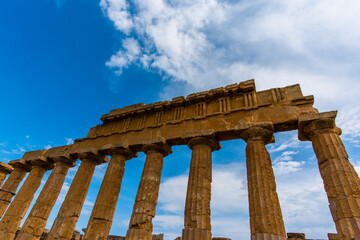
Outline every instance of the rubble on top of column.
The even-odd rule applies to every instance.
[[[10,174],[14,169],[12,166],[3,162],[0,162],[0,172],[7,174]]]
[[[48,170],[52,169],[54,167],[54,163],[50,160],[49,161],[45,155],[47,151],[48,150],[37,150],[35,151],[25,152],[21,160],[23,164],[24,162],[33,166],[40,166]]]

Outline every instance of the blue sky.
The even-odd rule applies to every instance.
[[[100,116],[113,109],[141,102],[149,103],[254,78],[258,90],[300,83],[304,95],[315,95],[315,107],[322,111],[339,110],[337,123],[343,130],[343,138],[352,163],[360,171],[360,108],[358,104],[360,97],[360,20],[358,16],[360,5],[359,1],[323,0],[316,1],[254,0],[250,1],[218,0],[75,0],[39,0],[33,1],[17,0],[3,2],[0,11],[0,104],[2,111],[0,121],[0,159],[5,162],[21,158],[23,152],[68,144],[74,139],[84,137],[90,128],[100,123]],[[276,134],[276,143],[267,146],[272,158],[287,232],[305,232],[308,238],[326,238],[326,233],[335,231],[321,179],[317,169],[317,163],[310,143],[297,141],[297,131]],[[249,231],[245,160],[245,145],[242,140],[222,142],[223,149],[213,154],[212,224],[214,236],[230,237],[234,240],[248,239]],[[165,159],[158,206],[154,224],[154,233],[164,233],[167,240],[181,235],[187,177],[191,153],[186,146],[173,147],[173,153]],[[145,157],[143,153],[138,158],[128,161],[111,233],[115,235],[125,235]],[[97,167],[77,228],[81,231],[86,225],[107,165]],[[48,222],[48,229],[54,219],[78,166],[79,160],[76,167],[70,170],[62,191]]]

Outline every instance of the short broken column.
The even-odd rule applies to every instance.
[[[328,198],[330,210],[337,229],[338,239],[350,240],[355,239],[360,239],[360,179],[352,164],[349,162],[347,153],[340,137],[341,131],[335,124],[335,119],[338,112],[324,112],[326,113],[309,114],[300,116],[299,121],[299,139],[302,141],[312,141],[313,148],[317,157],[320,172]]]
[[[10,174],[14,169],[13,167],[8,164],[4,163],[5,162],[0,162],[0,187],[2,186],[3,182],[8,174]]]
[[[20,233],[17,235],[16,240],[38,240],[41,236],[45,229],[46,224],[53,207],[55,204],[59,195],[69,169],[71,167],[75,166],[76,159],[69,154],[70,146],[69,145],[59,147],[51,148],[46,152],[45,156],[50,160],[55,162],[55,166],[45,184],[38,198],[21,229]]]
[[[154,139],[150,141],[143,141],[143,150],[147,156],[139,185],[131,218],[129,224],[129,228],[126,235],[126,240],[151,240],[153,228],[152,220],[155,215],[158,196],[160,186],[161,174],[162,171],[164,158],[172,152],[171,148],[162,137],[161,139]]]
[[[52,168],[54,164],[46,160],[45,154],[46,150],[40,150],[36,151],[30,152],[25,153],[22,159],[24,161],[31,164],[32,168],[29,175],[7,210],[0,223],[0,240],[13,240],[22,220],[28,209],[33,199],[35,193],[39,187],[42,179],[46,171]]]
[[[20,160],[13,160],[8,163],[14,168],[14,170],[9,176],[1,188],[0,195],[0,218],[2,217],[11,201],[19,185],[26,175],[26,173],[30,171],[31,169],[31,165],[27,164]]]
[[[108,161],[108,158],[101,154],[99,154],[97,150],[92,148],[90,149],[81,149],[76,151],[78,157],[82,162],[75,176],[57,216],[47,237],[46,240],[59,239],[65,240],[71,239],[82,209],[85,199],[89,189],[90,184],[96,165],[103,163]]]
[[[212,240],[211,227],[211,211],[210,207],[212,174],[212,151],[220,149],[220,143],[212,137],[205,137],[201,136],[199,137],[194,137],[188,141],[188,145],[192,152],[188,183],[185,206],[184,227],[182,234],[182,240]]]
[[[101,149],[101,153],[112,156],[111,158],[104,177],[88,223],[83,240],[106,240],[111,228],[116,206],[120,192],[122,180],[124,172],[125,161],[137,156],[137,153],[129,148],[126,144],[119,143],[117,144],[112,144],[106,145]]]
[[[246,160],[247,170],[248,188],[249,210],[250,218],[251,240],[286,240],[286,235],[280,204],[276,190],[276,184],[270,156],[265,146],[269,142],[273,141],[273,135],[274,129],[272,123],[259,123],[257,124],[248,124],[238,125],[234,128],[240,132],[240,137],[245,140],[247,144],[246,149]]]

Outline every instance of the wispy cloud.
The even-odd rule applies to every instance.
[[[48,150],[49,149],[53,147],[49,144],[43,147]]]
[[[74,143],[74,142],[73,138],[69,138],[65,137],[66,143],[66,145],[70,145]]]

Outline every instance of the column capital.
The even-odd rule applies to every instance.
[[[45,156],[47,150],[37,150],[35,151],[25,152],[21,160],[22,161],[33,166],[38,166],[42,167],[47,170],[49,170],[53,168],[54,167],[54,163]]]
[[[15,169],[20,169],[27,172],[31,171],[31,165],[28,164],[24,162],[20,159],[16,159],[18,160],[12,160],[7,163],[12,166]]]
[[[274,128],[272,123],[268,122],[263,122],[261,123],[251,123],[236,125],[235,127],[235,131],[237,131],[242,139],[247,142],[252,141],[261,141],[265,144],[276,142],[274,140],[273,132],[274,134]]]
[[[335,123],[335,119],[337,114],[337,111],[332,111],[330,112],[316,113],[310,114],[306,114],[302,115],[299,117],[298,126],[298,137],[300,141],[311,141],[311,140],[315,133],[320,132],[333,132],[339,134],[337,135],[341,135],[341,129],[337,127]]]
[[[61,162],[66,164],[70,166],[70,167],[74,167],[77,159],[76,156],[70,154],[71,145],[63,145],[65,146],[61,146],[48,149],[45,155],[48,159],[54,162]]]
[[[126,160],[128,160],[138,156],[137,152],[128,146],[128,144],[119,142],[120,143],[116,143],[108,144],[104,145],[99,151],[101,154],[113,156],[119,154],[124,156]]]
[[[154,151],[160,153],[165,157],[172,153],[172,149],[170,145],[168,145],[165,139],[161,137],[152,139],[147,140],[143,140],[141,143],[142,145],[142,149],[145,154],[149,154],[149,153]]]
[[[190,139],[187,144],[192,151],[193,149],[193,147],[197,145],[207,145],[211,147],[211,151],[215,151],[221,149],[221,146],[219,141],[213,138],[207,137],[195,137],[191,139]]]
[[[6,174],[10,174],[14,169],[12,166],[3,162],[0,162],[0,172],[2,172]]]
[[[93,148],[85,148],[81,149],[78,149],[72,152],[77,155],[80,160],[87,159],[93,161],[98,165],[103,163],[108,162],[109,159],[98,151],[97,149]]]

